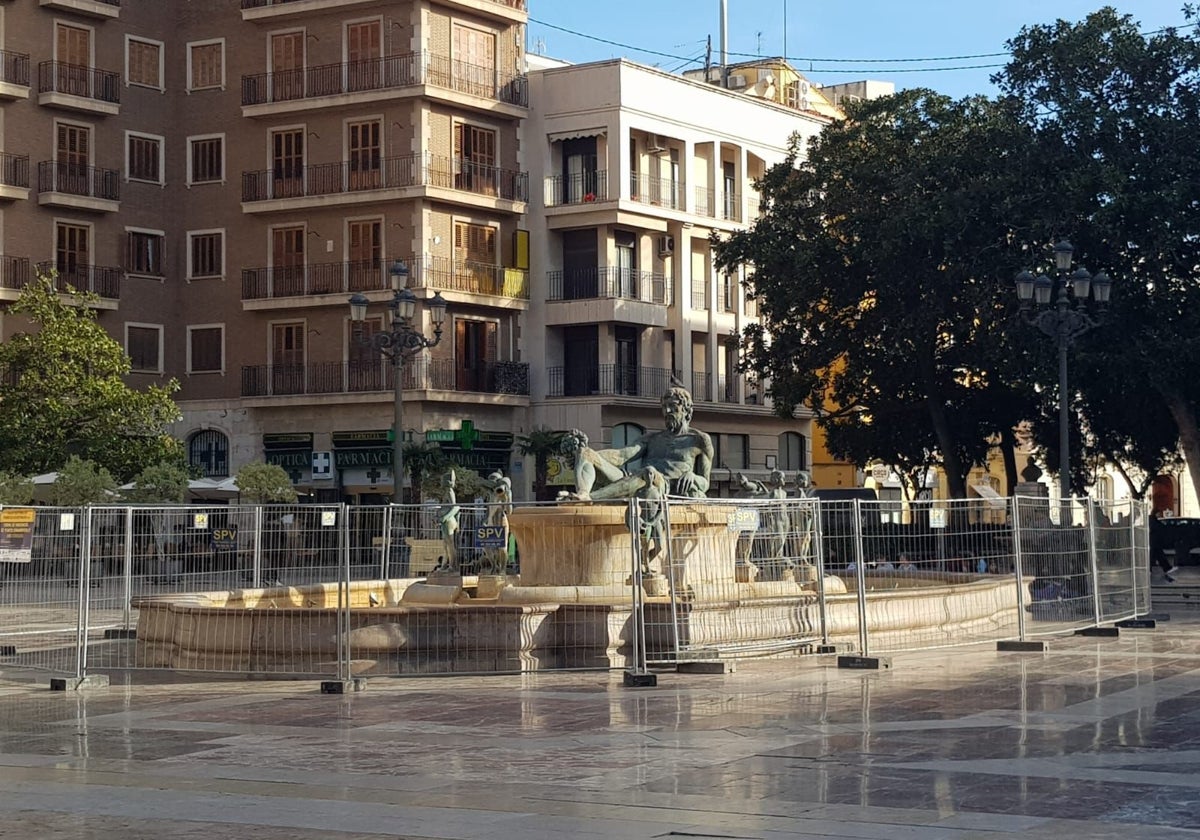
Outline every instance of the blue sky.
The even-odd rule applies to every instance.
[[[1079,20],[1104,4],[1098,0],[816,0],[787,0],[786,53],[815,83],[828,84],[867,78],[895,81],[897,88],[927,86],[956,97],[994,91],[988,80],[997,67],[1003,60],[1004,45],[1023,25],[1060,19]],[[529,0],[529,42],[531,50],[542,40],[545,54],[579,63],[621,56],[674,71],[686,64],[682,59],[702,56],[707,36],[712,35],[714,63],[719,46],[719,0]],[[728,0],[730,61],[784,53],[784,0]],[[1181,0],[1126,0],[1112,4],[1142,23],[1144,30],[1185,23]],[[546,24],[677,57],[649,54],[576,36]],[[921,61],[877,63],[865,59],[926,59]],[[975,55],[986,57],[944,61],[938,58]],[[930,71],[934,67],[966,68]]]

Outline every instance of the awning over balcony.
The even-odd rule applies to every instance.
[[[556,142],[577,139],[606,136],[607,132],[607,128],[592,128],[558,132],[552,132],[548,134],[548,139],[552,142]]]

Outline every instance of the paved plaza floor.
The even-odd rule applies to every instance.
[[[619,673],[558,673],[521,677],[373,680],[361,694],[321,695],[315,683],[237,681],[122,684],[80,693],[49,692],[46,679],[0,672],[0,838],[257,838],[444,838],[859,838],[958,840],[970,838],[1200,838],[1200,613],[1183,614],[1153,630],[1123,631],[1118,639],[1056,638],[1046,654],[999,653],[985,646],[895,656],[890,671],[839,671],[829,658],[756,661],[723,675],[662,674],[655,689],[625,689]]]

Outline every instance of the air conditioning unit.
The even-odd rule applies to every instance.
[[[811,102],[807,96],[801,96],[797,102],[797,109],[806,111],[811,109]]]
[[[647,141],[648,146],[647,151],[652,154],[662,153],[667,151],[665,139],[656,134],[649,134]]]
[[[657,242],[657,249],[659,257],[666,257],[674,254],[675,250],[675,241],[673,236],[669,235],[663,235],[658,237]]]
[[[734,90],[746,88],[748,83],[746,76],[742,74],[734,74],[729,77],[729,88]]]
[[[810,83],[804,80],[799,80],[797,83],[798,95],[801,97],[808,97],[810,90]]]

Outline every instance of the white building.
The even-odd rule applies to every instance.
[[[713,436],[716,453],[712,478],[717,491],[726,490],[734,472],[758,475],[777,465],[788,471],[811,468],[811,416],[786,421],[774,415],[761,378],[739,372],[735,338],[757,317],[755,301],[746,295],[742,275],[724,276],[716,272],[709,238],[744,228],[761,210],[753,181],[785,157],[790,136],[812,137],[828,119],[622,60],[568,66],[530,56],[530,114],[523,126],[523,156],[532,180],[528,214],[531,248],[531,299],[521,338],[525,358],[531,360],[532,423],[558,429],[581,428],[596,446],[626,446],[645,430],[661,428],[659,399],[674,375],[691,389],[696,403],[695,426]]]

